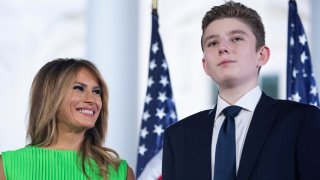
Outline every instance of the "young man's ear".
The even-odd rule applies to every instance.
[[[270,55],[270,51],[269,47],[265,46],[262,46],[259,51],[258,58],[258,66],[260,67],[264,65],[268,62]]]
[[[206,74],[209,75],[207,67],[207,65],[204,58],[202,58],[202,62],[203,68]]]

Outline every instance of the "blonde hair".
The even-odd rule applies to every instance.
[[[85,68],[91,72],[97,79],[102,90],[101,94],[102,108],[94,127],[86,131],[78,152],[81,159],[81,164],[83,172],[87,176],[85,169],[85,162],[90,162],[88,158],[93,158],[99,167],[100,175],[107,178],[108,170],[108,164],[110,164],[117,169],[120,163],[119,155],[113,150],[102,146],[103,145],[107,131],[108,113],[108,88],[99,71],[94,64],[89,61],[82,59],[55,59],[42,67],[36,75],[33,81],[30,92],[29,109],[29,121],[27,133],[27,136],[31,141],[29,145],[36,146],[47,146],[52,144],[56,140],[57,136],[56,116],[59,108],[65,96],[73,85],[75,78],[81,68]]]

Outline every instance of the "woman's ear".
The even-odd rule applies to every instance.
[[[270,51],[269,47],[266,46],[262,46],[259,51],[258,58],[258,66],[260,67],[264,65],[268,62],[270,55]]]

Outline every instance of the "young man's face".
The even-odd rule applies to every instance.
[[[203,35],[203,50],[204,52],[202,61],[205,72],[221,87],[230,87],[249,84],[253,85],[257,83],[259,67],[260,67],[266,63],[269,57],[269,49],[265,46],[262,47],[256,52],[256,38],[248,25],[235,18],[224,18],[211,22],[206,29]]]

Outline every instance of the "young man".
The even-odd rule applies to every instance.
[[[205,71],[218,85],[219,89],[217,104],[214,109],[200,112],[184,119],[166,129],[164,136],[163,163],[163,180],[236,180],[303,180],[320,179],[320,112],[318,108],[311,106],[284,100],[275,100],[265,94],[258,86],[258,76],[260,68],[267,63],[270,55],[270,50],[265,44],[265,33],[261,19],[257,12],[239,3],[228,2],[220,6],[216,6],[207,12],[202,22],[202,28],[203,32],[201,42],[203,53],[202,65]],[[235,114],[231,115],[227,113],[228,109],[237,109]]]

